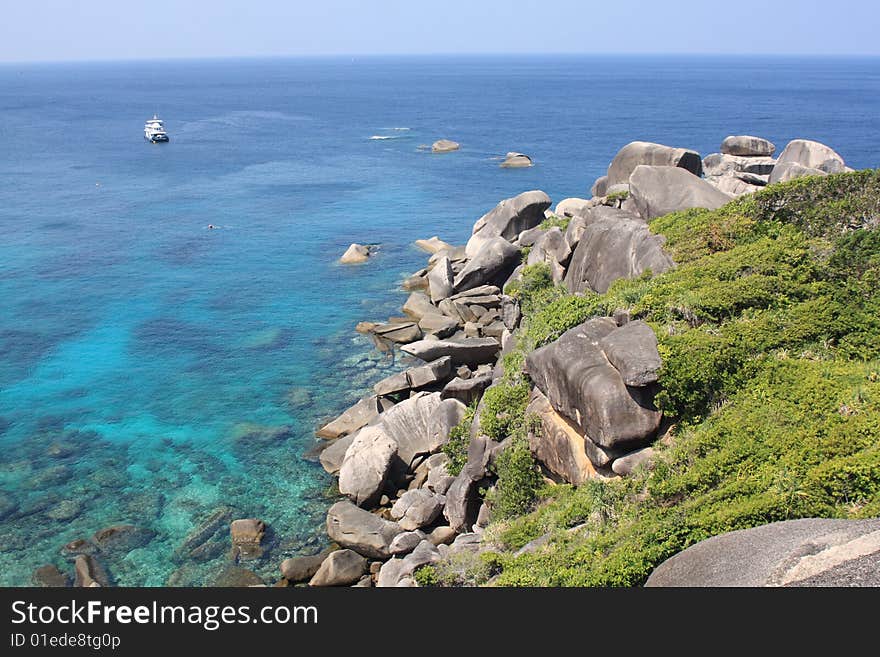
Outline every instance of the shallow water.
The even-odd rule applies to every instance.
[[[435,234],[448,241],[464,242],[475,219],[501,199],[527,189],[543,188],[555,199],[584,195],[619,147],[637,138],[714,151],[727,133],[754,133],[782,145],[793,137],[815,138],[834,146],[855,168],[878,165],[880,65],[877,60],[566,58],[499,59],[424,58],[240,61],[0,66],[0,181],[0,585],[28,584],[34,568],[44,563],[66,564],[61,545],[112,524],[130,523],[155,531],[155,537],[137,548],[101,557],[117,584],[209,584],[228,563],[228,535],[216,536],[207,555],[174,556],[186,536],[218,507],[234,506],[234,516],[263,518],[273,530],[265,560],[247,565],[271,581],[283,556],[314,551],[323,543],[323,516],[332,497],[331,480],[305,453],[314,445],[313,428],[357,398],[369,384],[401,366],[352,331],[357,321],[397,315],[405,296],[397,284],[426,260],[410,243]],[[378,255],[365,266],[343,267],[334,262],[352,240],[382,244]],[[166,120],[172,141],[164,146],[143,143],[142,122],[155,111]],[[532,154],[537,166],[527,170],[500,170],[497,159],[510,149]],[[417,148],[444,136],[462,142],[462,151],[436,157]]]

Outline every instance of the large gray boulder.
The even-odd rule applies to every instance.
[[[520,262],[521,258],[520,250],[510,242],[501,237],[492,237],[481,242],[479,250],[474,254],[454,280],[454,292],[462,292],[479,286],[491,284],[501,286]]]
[[[581,431],[575,426],[555,411],[547,398],[539,389],[535,388],[525,412],[527,416],[534,414],[541,419],[541,429],[529,433],[529,447],[535,456],[548,470],[568,483],[579,485],[588,479],[596,476],[595,470],[585,451],[585,441]]]
[[[346,452],[357,434],[357,433],[345,436],[334,441],[320,453],[319,460],[323,468],[330,474],[334,474],[338,473],[344,460]]]
[[[418,321],[427,315],[433,315],[438,313],[437,309],[431,302],[429,297],[425,293],[416,291],[410,294],[402,309],[405,314]]]
[[[432,362],[397,373],[385,378],[374,385],[374,392],[378,395],[388,395],[397,394],[411,390],[416,390],[439,383],[445,380],[451,375],[452,366],[450,357],[443,357]]]
[[[366,557],[377,559],[385,559],[391,556],[389,549],[393,539],[404,530],[396,523],[385,520],[364,510],[348,501],[339,501],[328,510],[326,525],[328,536],[342,547],[351,549]]]
[[[435,305],[453,294],[454,276],[451,260],[445,256],[441,256],[427,275],[431,300]]]
[[[629,322],[611,332],[600,341],[600,346],[610,362],[618,371],[625,385],[640,387],[656,382],[662,362],[659,355],[657,338],[653,330],[642,320]]]
[[[509,241],[515,240],[520,233],[541,223],[545,218],[544,212],[550,207],[551,201],[548,195],[541,191],[536,190],[522,193],[514,197],[503,200],[494,208],[475,223],[472,236],[466,246],[465,251],[468,257],[472,258],[479,252],[486,241],[494,237],[501,237]]]
[[[676,167],[639,165],[633,172],[630,178],[630,194],[641,217],[647,221],[673,212],[694,208],[716,209],[729,202],[733,198],[701,178],[695,176],[683,169]]]
[[[433,143],[431,149],[433,153],[444,153],[456,151],[460,149],[460,143],[447,139],[439,139]]]
[[[310,581],[308,586],[347,586],[353,584],[359,580],[367,570],[367,560],[361,555],[350,549],[341,549],[329,554]]]
[[[558,203],[555,210],[555,214],[560,217],[572,217],[582,215],[591,205],[591,201],[581,198],[572,197],[564,199]]]
[[[735,531],[710,538],[694,545],[659,565],[647,580],[646,586],[705,587],[824,586],[842,587],[865,586],[880,587],[880,519],[858,520],[826,519],[801,519],[773,523],[753,528]]]
[[[656,453],[652,447],[646,447],[641,449],[628,453],[614,460],[611,467],[613,472],[623,477],[629,476],[638,468],[642,466],[650,467],[653,462]]]
[[[542,234],[535,242],[530,251],[526,261],[527,266],[542,263],[547,264],[550,268],[553,281],[557,283],[561,282],[565,273],[565,266],[571,254],[571,249],[561,229],[557,227],[553,227]]]
[[[341,493],[348,496],[357,506],[367,506],[378,499],[387,479],[393,460],[399,449],[396,441],[385,433],[383,424],[369,426],[360,430],[349,447],[340,468],[338,485]]]
[[[448,356],[453,366],[458,366],[462,365],[475,366],[493,361],[500,349],[500,343],[494,338],[459,338],[452,340],[421,340],[401,347],[401,351],[422,360],[431,361]]]
[[[774,144],[768,140],[763,138],[752,136],[728,136],[723,141],[720,148],[722,154],[737,156],[772,156],[776,148]]]
[[[383,415],[381,425],[383,432],[397,444],[397,456],[407,468],[411,468],[416,458],[437,452],[449,438],[447,426],[450,413],[450,405],[440,399],[440,393],[420,392],[395,406]]]
[[[771,173],[776,163],[775,159],[771,157],[757,157],[737,156],[720,153],[714,153],[706,156],[703,160],[704,174],[709,177],[735,175],[741,173],[765,176]]]
[[[820,169],[804,166],[796,162],[783,162],[777,164],[774,168],[769,177],[769,183],[772,184],[780,183],[804,177],[815,176],[828,176],[827,172]]]
[[[588,321],[566,332],[557,341],[528,354],[526,365],[529,375],[551,402],[554,408],[571,420],[595,443],[606,448],[634,447],[642,445],[653,437],[660,423],[662,415],[653,405],[654,387],[638,388],[628,387],[619,372],[609,361],[601,347],[601,341],[619,329],[612,318],[596,318]]]
[[[577,293],[591,290],[604,294],[612,283],[621,278],[636,278],[649,269],[655,275],[665,272],[673,266],[673,262],[663,249],[664,238],[651,232],[645,223],[632,215],[621,210],[606,208],[599,219],[592,218],[584,220],[584,226],[570,260],[564,281],[569,291]]]
[[[317,437],[328,439],[335,439],[354,432],[371,422],[382,412],[391,406],[391,402],[381,399],[374,395],[363,399],[345,411],[339,416],[316,432]]]
[[[628,183],[631,175],[639,165],[643,165],[673,167],[680,168],[693,174],[698,177],[702,175],[702,161],[700,155],[695,151],[682,148],[676,148],[649,142],[635,141],[623,147],[613,159],[608,169],[607,179],[605,183],[605,189],[621,183]]]
[[[480,504],[477,482],[481,477],[476,475],[466,466],[449,487],[446,493],[446,503],[443,510],[443,514],[455,532],[470,531],[476,520]]]
[[[391,509],[391,515],[405,531],[413,531],[431,524],[440,514],[446,501],[445,496],[424,488],[406,491],[395,503]]]
[[[817,169],[829,174],[840,173],[846,171],[846,166],[843,158],[835,151],[826,145],[816,141],[796,139],[789,142],[778,158],[777,164],[796,163],[806,168]]]

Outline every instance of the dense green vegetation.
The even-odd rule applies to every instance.
[[[665,274],[616,283],[605,295],[575,296],[555,286],[541,270],[526,271],[517,290],[526,316],[514,351],[504,356],[505,381],[487,402],[506,414],[492,426],[496,438],[511,434],[526,421],[510,417],[528,392],[521,368],[526,354],[588,318],[623,310],[648,322],[657,333],[663,362],[658,405],[678,424],[661,446],[654,467],[623,480],[541,488],[538,508],[517,518],[497,521],[487,530],[501,548],[495,582],[504,585],[639,585],[662,560],[700,540],[726,531],[797,517],[872,517],[880,514],[880,230],[880,171],[865,171],[777,184],[715,211],[692,210],[654,219],[650,229],[663,235],[678,266]],[[550,540],[531,554],[514,557],[512,551],[549,532]],[[517,477],[529,470],[519,465]]]

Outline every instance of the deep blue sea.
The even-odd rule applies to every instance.
[[[129,552],[104,556],[104,564],[119,585],[209,584],[229,561],[225,552],[203,561],[171,559],[184,537],[218,507],[232,505],[241,517],[261,517],[273,530],[266,560],[249,565],[271,583],[284,556],[314,552],[323,542],[324,510],[333,499],[332,480],[306,453],[315,443],[313,429],[403,362],[377,352],[352,330],[357,322],[395,315],[405,298],[398,283],[426,261],[412,240],[433,235],[461,244],[477,218],[502,198],[539,187],[555,200],[585,194],[621,145],[639,138],[713,153],[727,134],[757,134],[783,147],[790,138],[813,138],[833,146],[856,169],[880,165],[880,60],[749,58],[445,58],[361,58],[15,65],[0,68],[0,585],[29,584],[33,568],[49,562],[69,568],[60,546],[112,524],[130,523],[156,531],[155,539]],[[366,265],[345,268],[334,262],[351,242],[379,243],[379,254]],[[143,122],[156,112],[166,121],[172,142],[153,146],[142,139]],[[511,149],[529,153],[536,165],[528,170],[501,170],[497,159]],[[435,156],[418,149],[442,137],[462,142],[461,152]]]

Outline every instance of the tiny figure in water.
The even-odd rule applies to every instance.
[[[212,224],[208,224],[207,228],[212,230],[217,228],[218,227]]]

